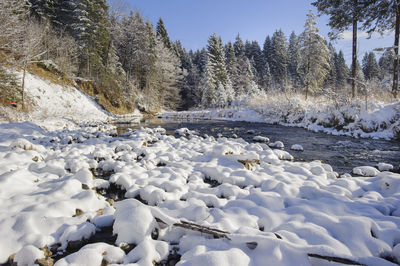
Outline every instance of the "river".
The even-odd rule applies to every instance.
[[[176,129],[184,127],[196,131],[201,135],[205,134],[216,137],[221,135],[225,137],[231,137],[235,134],[240,137],[249,142],[253,142],[253,136],[264,136],[269,138],[271,142],[282,141],[285,145],[284,149],[292,154],[296,161],[305,161],[320,160],[331,165],[336,172],[341,173],[350,173],[354,167],[367,165],[375,167],[378,162],[388,163],[394,165],[395,169],[394,171],[399,172],[400,156],[400,142],[395,140],[356,139],[351,137],[330,135],[325,133],[313,132],[302,128],[273,125],[262,123],[256,123],[232,121],[215,121],[211,120],[195,121],[164,121],[156,119],[152,119],[136,124],[117,124],[119,132],[123,132],[127,128],[149,127],[151,128],[160,126],[166,129],[168,134],[173,134]],[[304,149],[304,151],[294,151],[289,148],[294,144],[300,144]],[[248,133],[249,130],[256,131],[252,134]]]

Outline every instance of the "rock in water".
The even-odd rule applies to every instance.
[[[303,147],[299,144],[295,144],[293,145],[292,145],[290,149],[296,151],[304,151]]]

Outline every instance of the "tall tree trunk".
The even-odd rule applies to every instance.
[[[358,17],[357,10],[358,0],[353,0],[353,34],[352,53],[352,97],[354,100],[356,93],[356,86],[357,88],[356,79],[356,74],[357,68],[356,70],[357,54],[357,23]]]
[[[25,79],[26,73],[27,63],[28,62],[24,61],[23,68],[22,84],[21,87],[21,98],[22,106],[22,110],[25,110],[25,95],[24,91],[25,85]]]
[[[309,88],[307,84],[306,89],[305,96],[305,100],[309,99],[308,98],[308,94]]]
[[[400,23],[400,0],[397,0],[396,3],[397,3],[396,8],[396,13],[395,32],[394,51],[394,55],[393,76],[393,82],[392,93],[395,99],[397,98],[398,87],[399,71],[399,57],[398,59],[399,53],[399,43]]]

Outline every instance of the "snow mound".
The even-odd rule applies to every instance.
[[[103,243],[98,243],[92,244],[87,245],[82,248],[77,252],[70,255],[56,262],[55,266],[80,265],[104,265],[122,263],[125,256],[125,254],[123,250],[117,247]]]
[[[268,147],[282,149],[285,147],[283,143],[284,142],[278,141],[275,142],[267,144],[270,146]]]
[[[386,163],[378,163],[377,168],[378,166],[379,171],[389,171],[393,170],[394,166],[393,168],[393,165]]]
[[[11,254],[15,254],[18,262],[30,264],[43,255],[41,249],[55,245],[60,245],[59,253],[86,238],[95,239],[92,234],[101,233],[102,227],[111,226],[116,239],[112,245],[101,243],[87,245],[58,261],[57,265],[135,264],[140,265],[166,264],[175,251],[182,255],[178,265],[319,265],[330,263],[320,258],[310,258],[310,254],[347,259],[366,265],[392,265],[384,257],[398,258],[400,233],[400,174],[368,167],[355,168],[356,175],[338,175],[330,166],[319,161],[303,162],[288,161],[292,156],[284,150],[271,148],[264,143],[248,143],[242,139],[203,137],[193,134],[190,138],[165,135],[163,130],[144,128],[130,132],[129,137],[113,137],[114,132],[104,132],[104,126],[88,126],[72,131],[38,132],[25,124],[13,124],[15,129],[0,130],[0,196],[3,200],[0,209],[0,263],[6,263]],[[9,149],[10,143],[19,139],[26,139],[40,150]],[[125,254],[127,244],[134,248]]]
[[[377,176],[380,172],[380,171],[373,167],[369,166],[359,166],[361,167],[356,167],[352,169],[353,174],[361,176],[370,177],[372,177]]]
[[[259,136],[255,136],[253,139],[253,141],[257,142],[261,142],[268,143],[270,141],[268,137]]]
[[[299,144],[293,144],[290,149],[296,151],[304,151],[304,148]]]
[[[27,245],[15,254],[14,261],[15,262],[19,265],[35,265],[35,261],[38,259],[44,258],[44,253],[36,247],[32,245]]]

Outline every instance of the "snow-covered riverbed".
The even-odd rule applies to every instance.
[[[85,245],[76,252],[58,261],[56,265],[78,264],[83,265],[97,265],[105,263],[149,265],[167,259],[169,254],[177,252],[180,265],[320,265],[333,258],[368,265],[392,265],[400,260],[400,175],[361,167],[356,172],[372,176],[337,175],[330,165],[319,162],[295,162],[284,160],[291,157],[286,151],[271,148],[265,143],[249,143],[241,139],[204,137],[190,134],[179,138],[165,135],[165,129],[143,129],[126,133],[123,138],[116,138],[109,125],[87,126],[75,131],[47,132],[30,123],[0,125],[0,196],[3,200],[0,210],[0,263],[5,263],[12,254],[15,261],[22,265],[29,264],[50,254],[39,249],[64,250],[84,238],[91,238],[96,232],[111,226],[116,238],[114,244],[98,243]],[[124,198],[116,202],[108,198],[108,189],[115,186],[126,192]],[[103,178],[94,178],[94,173],[104,172]]]

